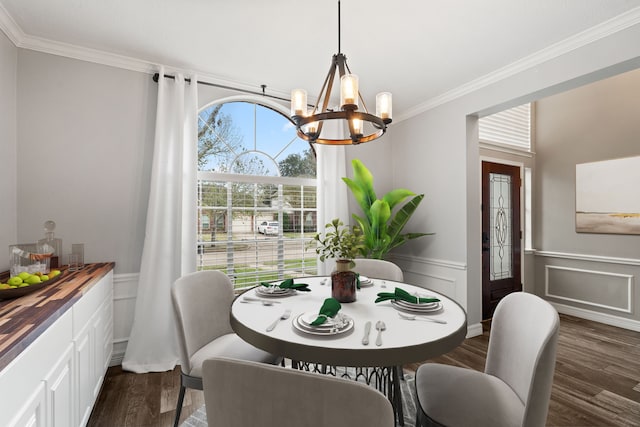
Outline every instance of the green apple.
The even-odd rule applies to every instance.
[[[30,285],[34,284],[41,283],[41,279],[39,276],[35,275],[32,275],[28,277],[25,282]]]
[[[10,278],[7,283],[12,286],[16,286],[22,283],[23,283],[23,279],[21,277],[17,276],[14,276]]]
[[[31,274],[27,272],[22,272],[17,275],[24,281],[29,277],[31,276]]]
[[[40,276],[41,281],[45,281],[49,280],[49,276],[48,275],[44,275],[44,274]]]
[[[19,288],[26,287],[30,286],[30,284],[26,282],[24,282],[20,284],[17,287]]]
[[[61,274],[61,271],[59,270],[51,270],[48,275],[50,279],[51,279]]]
[[[12,287],[7,283],[0,283],[0,290],[9,289]]]

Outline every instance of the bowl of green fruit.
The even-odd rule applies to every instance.
[[[0,282],[0,300],[11,299],[19,297],[36,291],[58,280],[62,274],[60,270],[52,270],[47,274],[22,272],[16,275],[10,277],[5,281]]]

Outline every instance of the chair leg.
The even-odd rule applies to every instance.
[[[425,425],[425,417],[426,415],[422,409],[422,407],[418,398],[418,393],[416,388],[415,391],[415,400],[416,416],[415,427],[424,427]]]
[[[418,405],[416,405],[416,416],[415,427],[423,427],[424,425],[424,419],[423,412],[421,408],[418,403]]]
[[[185,386],[181,384],[178,400],[176,410],[176,414],[174,423],[174,427],[178,427],[182,408],[183,404],[186,387]]]

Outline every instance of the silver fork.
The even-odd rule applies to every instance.
[[[281,320],[285,320],[289,318],[291,314],[291,310],[287,309],[282,315],[266,328],[266,331],[269,332],[273,330]]]

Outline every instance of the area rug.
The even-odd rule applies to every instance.
[[[415,415],[416,411],[415,402],[414,374],[405,372],[404,375],[404,379],[401,384],[404,420],[404,425],[407,427],[414,427],[415,423]],[[181,424],[181,427],[208,427],[206,416],[205,406],[203,405]],[[357,427],[361,426],[353,426]]]

